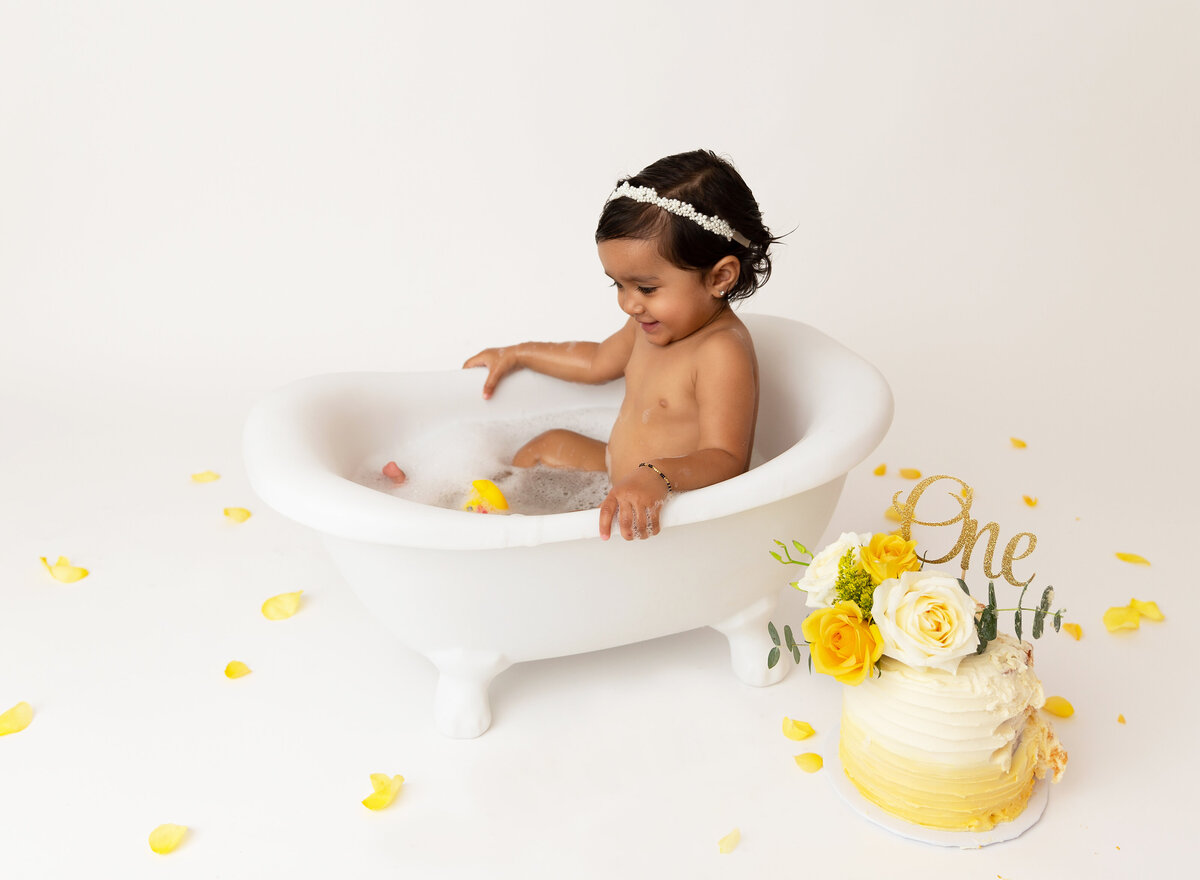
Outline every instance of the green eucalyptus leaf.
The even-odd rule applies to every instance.
[[[1054,614],[1053,621],[1053,625],[1056,632],[1060,632],[1062,623],[1063,611],[1059,610],[1058,612]]]
[[[1054,595],[1054,590],[1052,586],[1047,586],[1042,595],[1041,601],[1039,605],[1039,610],[1044,614],[1049,612]]]
[[[798,665],[801,663],[801,653],[800,649],[798,645],[792,647],[792,655],[795,663]]]
[[[1044,623],[1046,615],[1046,611],[1039,607],[1035,612],[1032,633],[1034,639],[1040,638],[1044,630]]]
[[[994,582],[989,582],[989,592],[988,590],[989,599],[987,608],[994,613],[997,607],[996,595],[995,594]]]
[[[969,589],[964,579],[958,577],[957,581],[960,587],[966,595],[970,595]]]
[[[1019,642],[1022,638],[1022,619],[1023,609],[1018,606],[1014,613],[1014,632]]]
[[[769,653],[767,664],[769,669],[774,668],[779,662],[781,654],[779,647],[773,647]]]
[[[791,627],[787,624],[784,631],[786,645],[789,650],[793,650],[797,647]]]
[[[773,622],[768,622],[768,632],[772,642],[777,647],[781,644],[778,632]]]

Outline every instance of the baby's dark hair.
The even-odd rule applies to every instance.
[[[733,255],[741,262],[738,280],[725,294],[726,302],[732,302],[749,297],[770,278],[771,270],[770,245],[777,240],[763,223],[760,209],[751,191],[732,164],[709,150],[697,150],[665,157],[653,163],[634,176],[618,180],[617,187],[626,182],[635,187],[652,187],[660,197],[689,203],[699,213],[720,218],[750,242],[746,246],[704,228],[693,220],[673,214],[654,204],[641,202],[625,197],[614,198],[606,204],[599,221],[595,237],[597,242],[623,238],[657,240],[663,257],[678,267],[691,270],[706,270],[726,256]]]

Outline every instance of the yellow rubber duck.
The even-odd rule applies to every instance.
[[[472,481],[472,492],[463,506],[462,510],[479,513],[496,513],[505,514],[509,512],[509,505],[503,494],[493,482],[485,479]]]

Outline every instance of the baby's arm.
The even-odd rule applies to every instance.
[[[698,355],[696,389],[699,429],[699,448],[688,455],[650,458],[647,463],[653,467],[636,467],[631,474],[613,475],[614,487],[600,507],[600,536],[609,539],[614,518],[624,538],[647,537],[659,533],[661,508],[668,495],[668,479],[671,493],[700,488],[740,475],[747,469],[757,409],[757,374],[752,351],[734,334],[721,333],[708,340]]]
[[[522,367],[565,380],[598,385],[623,376],[633,344],[635,328],[631,319],[624,327],[602,342],[570,342],[558,343],[526,342],[513,346],[486,349],[470,358],[464,363],[463,368],[482,366],[488,367],[488,375],[483,386],[483,398],[490,398],[501,378]]]

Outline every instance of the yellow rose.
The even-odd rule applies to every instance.
[[[858,685],[865,679],[881,656],[883,648],[883,639],[876,625],[866,623],[858,606],[852,602],[842,601],[833,606],[812,611],[802,624],[803,637],[809,642],[813,665],[817,672],[831,675],[842,684]]]
[[[869,543],[861,549],[861,561],[864,570],[868,572],[876,585],[889,578],[898,578],[902,572],[919,570],[921,563],[915,553],[916,541],[906,541],[896,535],[879,533],[872,536]]]

